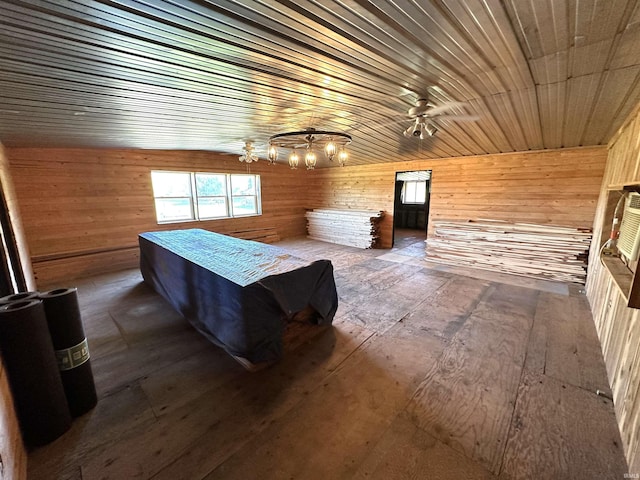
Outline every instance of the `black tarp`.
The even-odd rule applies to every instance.
[[[282,248],[257,242],[239,239],[199,229],[160,231],[139,234],[140,266],[144,280],[160,294],[200,332],[211,341],[225,349],[230,354],[255,364],[276,361],[282,355],[282,336],[286,319],[310,305],[317,313],[318,324],[331,324],[338,305],[338,300],[331,261],[320,260],[310,263],[289,254]]]

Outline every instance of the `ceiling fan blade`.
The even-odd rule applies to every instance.
[[[440,120],[464,121],[476,121],[481,119],[478,115],[441,115],[437,117]]]
[[[445,104],[428,109],[425,113],[426,116],[429,117],[440,115],[442,113],[450,110],[456,108],[464,107],[468,105],[466,102],[447,102]]]

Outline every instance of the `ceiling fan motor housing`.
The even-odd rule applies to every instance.
[[[415,106],[410,108],[408,112],[409,116],[420,116],[426,113],[427,110],[430,106],[426,98],[422,98],[415,101]]]

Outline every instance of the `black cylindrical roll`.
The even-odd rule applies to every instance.
[[[13,294],[8,295],[0,298],[0,305],[3,305],[17,301],[30,300],[39,298],[40,292],[36,291],[29,292],[21,292]]]
[[[19,422],[25,444],[31,447],[47,444],[57,438],[71,427],[71,418],[47,325],[43,304],[38,298],[8,304],[0,306],[0,350],[5,364]]]
[[[97,396],[91,367],[89,350],[82,323],[76,288],[64,288],[43,293],[39,296],[43,300],[49,330],[57,358],[63,385],[72,416],[77,417],[92,409],[97,404]]]

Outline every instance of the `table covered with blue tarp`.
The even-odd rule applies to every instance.
[[[282,248],[253,241],[239,239],[199,229],[187,229],[158,232],[147,232],[139,235],[140,255],[140,267],[143,278],[199,331],[211,341],[241,361],[247,361],[254,365],[277,360],[282,354],[282,336],[287,319],[306,308],[311,307],[319,324],[331,324],[338,305],[338,300],[331,261],[320,260],[310,263],[289,254]]]

